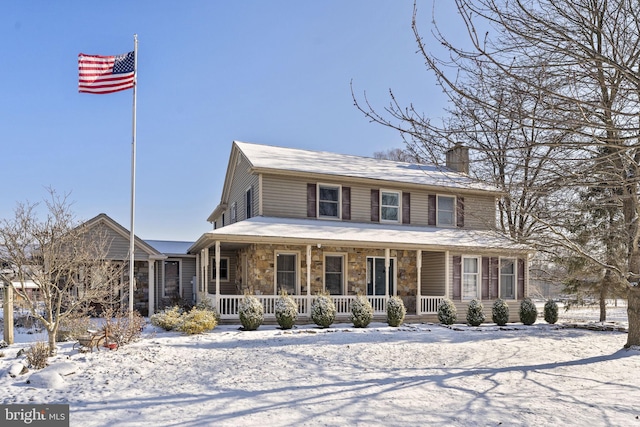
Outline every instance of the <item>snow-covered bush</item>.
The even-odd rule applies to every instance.
[[[355,300],[351,303],[351,311],[350,320],[356,328],[366,328],[371,321],[373,317],[373,308],[370,302],[366,297],[362,295],[358,295]]]
[[[525,298],[521,303],[519,313],[520,320],[523,324],[527,325],[531,325],[536,322],[537,316],[537,309],[535,305],[530,298]]]
[[[217,319],[214,311],[195,307],[188,312],[183,314],[181,324],[175,329],[187,334],[197,334],[212,330],[217,324]]]
[[[36,369],[41,369],[45,368],[48,364],[48,358],[50,354],[49,347],[48,343],[42,342],[35,342],[26,352],[26,358],[29,367]]]
[[[483,311],[484,308],[481,302],[476,299],[472,299],[469,304],[466,318],[467,322],[470,326],[478,326],[485,321],[485,315]]]
[[[335,304],[328,294],[318,294],[311,304],[311,317],[315,324],[324,328],[329,327],[335,321],[336,313],[336,309]]]
[[[264,308],[261,302],[253,295],[245,295],[239,306],[239,313],[240,321],[245,331],[250,331],[255,330],[263,323],[264,317]]]
[[[444,298],[438,307],[438,318],[441,323],[447,325],[451,325],[455,323],[457,319],[457,310],[453,302],[449,298]]]
[[[283,290],[275,304],[275,314],[277,322],[282,329],[291,329],[297,320],[298,312],[298,306],[295,300],[284,291]]]
[[[544,319],[547,323],[551,324],[555,324],[558,320],[558,305],[554,300],[549,299],[544,306]]]
[[[406,309],[402,299],[396,296],[391,296],[387,303],[387,321],[389,326],[396,327],[400,326],[404,322],[404,318],[406,313]]]
[[[503,300],[499,298],[499,299],[495,300],[492,306],[492,321],[500,326],[504,326],[509,320],[509,307],[507,303]]]
[[[150,317],[150,321],[152,325],[159,327],[168,331],[175,329],[182,322],[182,318],[183,310],[178,306],[172,306],[174,307],[167,308],[155,314]]]

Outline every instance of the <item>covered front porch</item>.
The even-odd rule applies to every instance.
[[[387,300],[392,296],[400,296],[410,314],[435,314],[440,301],[448,296],[449,251],[408,250],[388,247],[349,247],[332,244],[311,244],[301,245],[270,243],[244,243],[215,241],[213,246],[203,248],[198,259],[200,273],[197,300],[207,299],[217,310],[221,319],[237,319],[239,306],[245,293],[253,294],[263,303],[265,318],[275,318],[275,306],[281,291],[285,291],[297,301],[299,318],[309,318],[312,301],[318,293],[328,293],[335,303],[337,315],[346,317],[350,314],[351,302],[359,295],[365,295],[371,303],[376,316],[386,315]]]

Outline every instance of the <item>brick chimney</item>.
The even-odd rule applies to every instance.
[[[461,144],[457,143],[451,148],[446,152],[446,167],[452,170],[463,173],[469,175],[469,149]]]

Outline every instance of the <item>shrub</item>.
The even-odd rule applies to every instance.
[[[537,309],[535,305],[530,298],[525,298],[521,303],[519,312],[519,316],[522,323],[526,325],[531,325],[536,322],[537,316]]]
[[[183,319],[181,324],[175,329],[187,334],[197,334],[212,330],[217,324],[217,319],[214,311],[194,307],[187,313],[183,314]]]
[[[404,322],[404,318],[406,313],[406,309],[402,299],[396,296],[392,296],[387,303],[387,321],[389,326],[396,327],[400,326]]]
[[[544,319],[547,323],[551,324],[555,324],[558,320],[558,306],[556,302],[550,299],[544,304]]]
[[[175,329],[182,322],[182,318],[183,310],[177,306],[172,306],[174,307],[167,308],[155,314],[150,317],[150,321],[152,325],[156,326],[168,331]]]
[[[50,353],[48,344],[44,342],[35,342],[26,352],[26,359],[28,363],[29,367],[36,369],[43,369],[48,365],[47,361]]]
[[[315,324],[324,328],[331,326],[335,319],[336,313],[336,308],[334,303],[328,294],[318,294],[311,304],[311,317]]]
[[[56,338],[56,341],[67,341],[75,339],[80,336],[86,334],[88,329],[92,329],[92,325],[91,318],[87,315],[77,313],[73,313],[68,316],[61,319]]]
[[[447,325],[451,325],[455,323],[457,319],[457,310],[453,302],[449,298],[444,298],[438,307],[438,318],[441,323]]]
[[[507,324],[509,320],[509,308],[507,303],[503,300],[499,298],[499,299],[495,300],[492,307],[492,321],[498,325],[503,326]]]
[[[106,309],[103,314],[105,318],[105,325],[103,329],[107,329],[109,334],[115,337],[119,345],[124,345],[136,341],[141,337],[143,329],[146,323],[144,318],[136,311],[130,313],[123,311],[116,311],[112,309]],[[173,329],[177,327],[182,321],[182,316],[179,316],[179,321]]]
[[[366,297],[362,295],[358,295],[355,300],[351,303],[351,311],[350,320],[356,328],[364,328],[368,326],[371,321],[373,317],[373,308],[370,302]]]
[[[280,298],[276,301],[275,308],[275,314],[277,322],[282,329],[291,329],[297,320],[298,312],[298,306],[294,299],[285,292],[287,291],[282,291]]]
[[[253,295],[245,295],[239,306],[239,317],[244,330],[249,331],[256,330],[263,323],[264,317],[264,308],[261,302]]]
[[[469,304],[466,319],[468,324],[472,326],[478,326],[485,321],[485,315],[483,311],[484,308],[481,302],[474,298]]]

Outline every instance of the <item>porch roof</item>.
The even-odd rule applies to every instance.
[[[188,252],[193,253],[212,245],[215,241],[241,243],[270,243],[310,245],[320,244],[359,247],[382,247],[389,246],[396,249],[450,250],[454,249],[465,250],[489,250],[507,252],[529,253],[534,251],[529,247],[516,243],[503,234],[493,231],[383,224],[357,223],[325,220],[264,217],[254,217],[205,233],[190,247]]]

